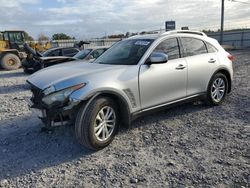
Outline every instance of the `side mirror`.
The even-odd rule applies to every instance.
[[[159,64],[166,63],[168,60],[168,55],[164,54],[166,53],[158,52],[153,52],[149,58],[147,62],[147,64]]]
[[[90,55],[88,58],[88,60],[95,60],[96,58],[95,59],[93,55]]]
[[[90,59],[97,59],[92,55],[91,54]]]

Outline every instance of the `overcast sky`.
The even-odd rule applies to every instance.
[[[220,12],[221,0],[0,0],[0,13],[1,11],[0,28],[1,31],[9,29],[21,29],[26,31],[36,39],[41,32],[50,37],[53,33],[63,32],[79,39],[81,38],[98,37],[113,34],[132,32],[137,32],[153,30],[163,28],[165,20],[175,20],[177,24],[177,29],[183,26],[189,26],[190,29],[216,29],[220,27]],[[243,28],[250,27],[250,0],[236,0],[246,3],[233,2],[225,0],[225,28]]]

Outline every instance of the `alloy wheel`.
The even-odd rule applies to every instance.
[[[216,102],[220,102],[223,98],[225,93],[226,87],[225,81],[221,78],[217,78],[217,80],[216,78],[212,85],[211,91],[211,95],[212,99]]]
[[[94,131],[96,139],[100,141],[105,141],[109,139],[113,132],[116,125],[116,116],[115,111],[112,107],[108,106],[104,106],[97,114],[96,119],[95,117],[95,122]]]

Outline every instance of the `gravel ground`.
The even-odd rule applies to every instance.
[[[75,186],[88,187],[209,187],[250,187],[250,51],[233,51],[236,58],[234,65],[235,73],[233,91],[222,106],[208,107],[200,102],[183,105],[138,119],[133,124],[133,128],[129,130],[124,130],[120,132],[110,146],[98,152],[92,152],[79,145],[75,139],[73,126],[67,126],[59,127],[52,133],[41,132],[41,123],[39,119],[32,115],[28,109],[24,97],[31,95],[24,80],[28,77],[21,70],[8,72],[0,71],[0,187],[71,187]]]

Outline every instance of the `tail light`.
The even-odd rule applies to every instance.
[[[233,55],[229,54],[227,56],[230,61],[234,61],[235,59],[235,57]]]

